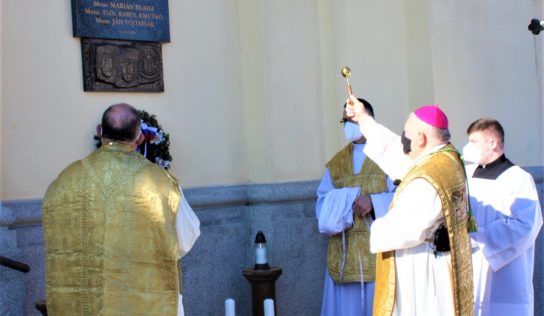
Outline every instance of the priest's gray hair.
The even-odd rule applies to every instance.
[[[439,128],[433,127],[433,133],[436,138],[444,142],[448,142],[450,140],[451,136],[450,132],[448,128]]]

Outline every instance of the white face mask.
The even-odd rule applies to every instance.
[[[361,132],[358,124],[348,121],[347,120],[344,124],[344,135],[346,140],[350,142],[353,142],[359,140],[363,135]]]
[[[481,152],[477,146],[470,142],[463,147],[462,154],[463,160],[470,163],[474,163],[478,164],[481,158]]]

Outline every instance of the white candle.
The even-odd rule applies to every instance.
[[[266,264],[267,262],[267,251],[265,247],[261,246],[258,247],[257,246],[255,250],[256,264]]]
[[[264,316],[273,316],[275,315],[274,308],[274,300],[273,300],[269,298],[264,300]]]
[[[231,298],[227,298],[225,301],[225,316],[235,316],[235,301]]]

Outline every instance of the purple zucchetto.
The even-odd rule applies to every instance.
[[[425,105],[420,107],[413,112],[419,119],[428,124],[434,127],[442,129],[448,128],[448,121],[447,117],[443,111],[438,107],[438,103],[434,105]]]

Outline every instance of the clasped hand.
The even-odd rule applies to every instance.
[[[369,195],[365,195],[357,198],[355,200],[352,205],[352,208],[356,215],[361,218],[365,216],[371,212],[373,208],[372,201]]]

